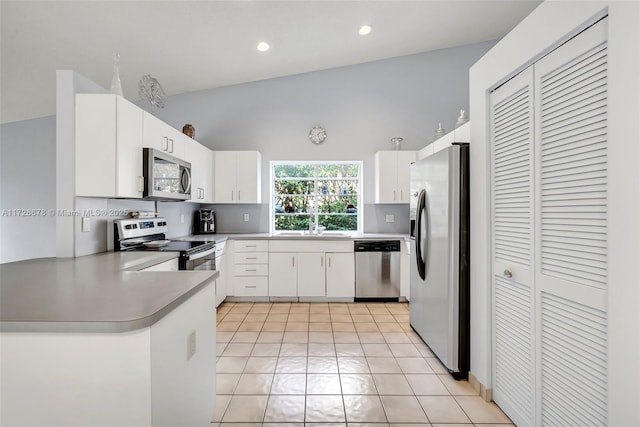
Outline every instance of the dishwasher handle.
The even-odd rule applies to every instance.
[[[355,240],[354,243],[354,252],[400,252],[401,248],[400,240],[386,240],[382,241],[368,240]]]

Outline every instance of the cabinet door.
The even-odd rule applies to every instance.
[[[208,147],[198,144],[201,148],[201,153],[200,164],[202,172],[201,177],[202,195],[203,197],[201,202],[206,203],[213,203],[213,156],[212,152]]]
[[[213,184],[212,173],[212,152],[206,147],[184,135],[185,151],[185,160],[191,163],[191,172],[192,180],[191,197],[190,201],[201,203],[210,203],[212,200],[212,188]]]
[[[290,253],[269,253],[269,297],[297,297],[297,263],[296,254]]]
[[[259,152],[255,151],[238,151],[236,159],[237,164],[236,175],[236,203],[261,203],[261,157]]]
[[[380,151],[375,153],[375,203],[399,203],[398,199],[397,182],[397,151]]]
[[[535,64],[536,143],[536,212],[536,295],[538,319],[538,383],[540,412],[536,425],[610,425],[608,418],[608,366],[616,366],[616,362],[608,359],[608,284],[608,247],[611,243],[608,237],[608,189],[616,187],[608,182],[609,157],[608,152],[608,72],[607,19],[601,21],[547,55]]]
[[[327,297],[355,298],[355,262],[353,253],[326,253],[326,281]]]
[[[297,292],[299,297],[323,297],[326,295],[325,278],[325,257],[324,253],[301,253],[297,255],[298,264],[297,273]]]
[[[533,228],[533,123],[533,67],[529,67],[492,93],[490,98],[492,119],[491,139],[493,239],[493,355],[493,399],[518,426],[535,425],[535,339],[533,274],[534,270]]]
[[[236,151],[214,151],[214,203],[236,203]]]
[[[201,189],[203,184],[203,172],[204,166],[201,156],[200,144],[185,136],[185,152],[184,159],[191,164],[191,197],[190,201],[199,203],[202,202],[202,193]]]
[[[142,143],[144,147],[150,147],[172,155],[181,159],[186,159],[185,144],[185,135],[176,129],[149,113],[144,111],[143,116],[143,141]]]
[[[169,136],[167,133],[167,129],[168,125],[148,112],[143,112],[143,146],[153,148],[168,153],[170,147],[169,140]]]
[[[116,197],[135,198],[141,198],[143,193],[142,168],[143,164],[142,156],[143,111],[137,106],[123,98],[116,96],[117,124],[116,165]]]
[[[115,119],[117,106],[116,96],[105,94],[76,94],[75,137],[75,196],[92,197],[116,197],[116,152],[117,124]]]
[[[397,151],[397,203],[410,203],[410,171],[411,163],[415,162],[416,158],[416,151]]]
[[[168,152],[171,155],[181,159],[185,159],[185,146],[186,144],[185,139],[188,139],[194,142],[191,138],[186,137],[182,132],[172,127],[167,124],[163,124],[165,125],[169,141]]]

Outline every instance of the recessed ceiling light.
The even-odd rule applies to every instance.
[[[269,50],[270,48],[269,44],[265,42],[260,42],[257,46],[257,50],[261,52],[265,52]]]
[[[364,25],[359,29],[358,33],[361,35],[366,35],[370,33],[372,29],[369,25]]]

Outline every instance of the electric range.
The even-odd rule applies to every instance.
[[[182,241],[166,239],[168,228],[166,218],[128,218],[114,221],[114,251],[146,251],[179,252],[179,270],[215,270],[215,242],[187,241]]]

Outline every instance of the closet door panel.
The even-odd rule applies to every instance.
[[[607,163],[607,20],[604,19],[535,63],[536,133],[537,137],[536,168],[536,246],[538,262],[535,274],[539,342],[537,360],[540,389],[539,410],[542,425],[607,425]]]
[[[534,330],[535,320],[533,282],[534,275],[533,214],[533,71],[530,67],[491,93],[492,125],[491,145],[492,173],[492,186],[493,298],[493,399],[518,426],[535,425],[535,335]]]

